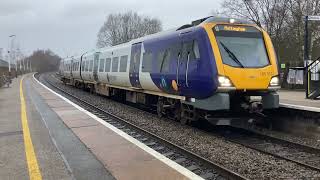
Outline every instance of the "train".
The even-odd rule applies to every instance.
[[[231,112],[241,112],[260,113],[268,109],[274,109],[279,107],[279,96],[276,91],[280,88],[277,57],[270,37],[267,32],[260,27],[248,21],[242,19],[213,17],[206,17],[175,29],[161,32],[136,39],[115,46],[102,48],[87,52],[80,55],[66,58],[61,61],[59,71],[61,79],[64,83],[102,95],[116,98],[133,103],[154,107],[159,117],[169,116],[182,123],[186,124],[203,119],[214,118],[216,114]]]

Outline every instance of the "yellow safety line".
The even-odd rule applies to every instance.
[[[23,82],[23,76],[22,79],[20,81],[20,90],[21,110],[21,117],[23,133],[25,149],[27,164],[28,165],[29,177],[30,180],[42,180],[41,172],[40,171],[37,160],[32,141],[29,129],[27,115],[26,110],[26,106],[24,97],[23,92],[23,86],[22,88]]]

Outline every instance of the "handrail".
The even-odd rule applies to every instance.
[[[320,61],[320,57],[318,57],[318,58],[308,65],[305,67],[308,68],[314,64],[315,62],[319,62]]]

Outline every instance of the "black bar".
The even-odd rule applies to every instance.
[[[308,48],[309,44],[308,39],[309,39],[308,28],[308,16],[305,16],[305,36],[304,43],[305,41],[304,48],[304,52],[305,68],[305,83],[306,81],[305,86],[306,98],[308,98],[308,67],[309,51],[309,46]]]

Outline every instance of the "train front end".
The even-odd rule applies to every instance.
[[[269,35],[262,29],[251,24],[238,23],[233,19],[229,19],[229,22],[211,22],[203,23],[203,26],[206,30],[209,37],[217,68],[218,77],[214,77],[219,85],[217,88],[217,93],[228,93],[230,104],[230,110],[245,109],[252,111],[257,111],[261,112],[264,109],[271,109],[279,107],[279,98],[276,92],[280,87],[278,68],[276,55]]]

